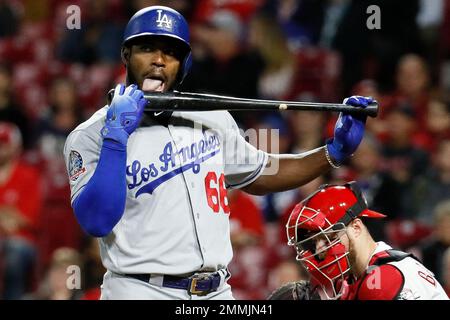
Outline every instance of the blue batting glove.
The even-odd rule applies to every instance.
[[[344,112],[341,112],[335,126],[334,133],[334,137],[328,140],[326,145],[329,154],[334,162],[339,165],[355,152],[363,137],[365,128],[366,116],[362,115],[351,115]],[[372,97],[352,96],[343,100],[343,103],[350,106],[365,108],[374,101]]]
[[[138,89],[137,85],[133,84],[125,88],[123,84],[118,84],[115,89],[113,98],[107,112],[105,124],[101,132],[104,139],[114,140],[123,146],[126,146],[129,135],[135,131],[141,120],[147,101],[144,97],[142,91]]]

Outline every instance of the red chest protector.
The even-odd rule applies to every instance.
[[[400,261],[408,257],[416,258],[411,254],[396,250],[390,249],[375,254],[369,262],[369,266],[362,277],[354,282],[348,285],[348,288],[344,290],[344,293],[340,300],[392,300],[396,299],[402,290],[404,285],[404,275],[396,266],[387,263]]]

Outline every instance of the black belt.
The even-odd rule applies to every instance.
[[[181,277],[169,275],[163,275],[163,280],[162,285],[163,287],[179,289],[187,290],[189,294],[198,295],[206,295],[211,292],[215,291],[220,286],[221,280],[221,275],[218,271],[214,273],[203,273],[195,274],[189,277]],[[149,283],[152,275],[150,274],[124,274],[126,276],[143,281]],[[228,270],[226,276],[229,276]]]

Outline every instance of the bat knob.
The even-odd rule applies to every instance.
[[[377,117],[379,110],[379,106],[377,102],[375,101],[374,101],[368,105],[365,109],[367,113],[368,116],[373,117]]]
[[[110,105],[112,101],[114,94],[114,89],[112,89],[108,91],[107,96],[107,104]]]

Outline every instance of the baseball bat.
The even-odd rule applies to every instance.
[[[164,93],[154,92],[144,92],[144,96],[150,103],[145,110],[150,111],[207,111],[218,110],[241,111],[252,111],[262,110],[266,111],[273,110],[299,110],[322,111],[344,112],[357,115],[366,115],[372,117],[376,117],[378,113],[378,104],[374,102],[365,108],[357,108],[353,106],[343,104],[290,101],[266,100],[241,98],[208,94],[193,93],[173,91]],[[111,102],[114,94],[114,88],[108,92],[108,105]]]

